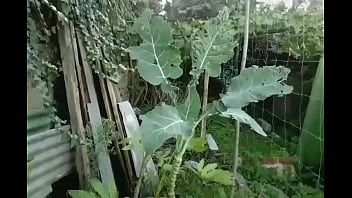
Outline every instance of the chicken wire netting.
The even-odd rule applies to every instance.
[[[323,75],[317,74],[318,66],[323,68],[323,60],[321,57],[323,53],[323,13],[321,9],[322,5],[315,3],[315,7],[309,7],[309,3],[303,2],[294,8],[288,9],[286,4],[279,4],[274,8],[258,2],[251,8],[250,19],[250,31],[247,55],[247,60],[246,67],[255,65],[260,67],[267,66],[285,66],[291,70],[286,83],[294,88],[292,93],[281,97],[277,96],[271,97],[261,102],[251,104],[245,110],[261,125],[268,135],[268,137],[260,137],[253,133],[244,133],[240,136],[244,138],[240,143],[255,148],[255,144],[249,142],[249,140],[254,140],[258,142],[266,142],[272,150],[280,150],[286,153],[290,156],[294,156],[296,162],[300,167],[298,175],[309,180],[314,183],[320,185],[324,183],[324,132],[323,128],[324,116],[323,108],[324,104],[322,95],[313,94],[313,84],[318,89],[323,89],[323,85],[319,86],[317,80],[323,78]],[[235,55],[233,59],[226,64],[222,69],[222,75],[218,78],[224,85],[228,85],[232,76],[238,75],[238,69],[241,64],[241,47],[244,43],[240,43],[239,47],[235,49]],[[311,112],[312,108],[307,109],[309,105],[317,104],[321,106],[318,112]],[[313,115],[316,119],[315,127],[307,127],[309,120]],[[306,139],[310,139],[311,145],[307,145]],[[306,159],[306,156],[312,156],[316,159]],[[275,154],[269,157],[283,157]]]

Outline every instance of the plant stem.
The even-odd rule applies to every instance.
[[[246,0],[246,8],[245,6],[246,12],[245,16],[246,18],[245,23],[244,38],[243,49],[242,53],[241,68],[240,67],[239,74],[245,67],[246,63],[248,46],[249,28],[249,22],[250,0]],[[240,123],[237,119],[236,124],[235,139],[236,137],[235,144],[234,163],[233,168],[234,184],[232,187],[231,194],[230,198],[234,198],[235,192],[236,177],[238,165],[239,141],[240,127]]]
[[[155,198],[159,198],[160,197],[159,195],[162,189],[162,185],[164,181],[165,175],[165,170],[164,172],[162,168],[161,173],[161,177],[155,191],[154,196]]]
[[[139,196],[141,184],[142,182],[143,174],[151,157],[150,155],[146,156],[145,156],[143,160],[142,165],[139,176],[134,192],[134,198],[138,198]]]
[[[240,71],[242,71],[245,67],[247,56],[248,45],[249,31],[249,16],[250,4],[250,0],[247,0],[246,3],[246,19],[245,23],[244,38],[243,48],[242,55],[241,66]]]
[[[233,168],[234,184],[231,190],[231,196],[229,197],[233,198],[235,193],[235,185],[237,172],[238,164],[239,144],[239,138],[240,126],[240,122],[238,121],[236,121],[235,138],[235,146],[234,157]]]
[[[209,79],[209,75],[207,71],[206,70],[204,78],[203,91],[203,96],[202,109],[202,113],[205,113],[207,109],[208,97],[208,93]],[[203,119],[201,125],[201,134],[200,136],[201,138],[205,137],[206,133],[206,119]]]
[[[177,176],[182,162],[183,154],[184,154],[183,149],[180,153],[175,156],[174,161],[170,178],[170,188],[168,194],[169,197],[171,198],[175,198],[175,189]],[[186,147],[185,145],[184,147]]]
[[[186,139],[184,143],[181,148],[181,151],[177,154],[175,155],[171,173],[170,178],[170,188],[168,194],[169,197],[171,198],[175,198],[175,189],[177,176],[179,172],[182,162],[183,156],[187,148],[189,142],[194,135],[196,127],[197,127],[200,122],[206,118],[209,114],[205,112],[195,123],[192,129],[192,132],[190,137]]]
[[[175,189],[177,176],[179,172],[182,162],[183,156],[187,148],[188,144],[190,140],[193,136],[194,135],[195,127],[194,127],[192,131],[192,135],[188,138],[186,140],[182,146],[182,147],[181,151],[177,154],[175,155],[171,173],[170,178],[170,188],[168,194],[169,197],[171,198],[175,198]],[[194,126],[198,125],[199,121],[198,121],[196,125]]]

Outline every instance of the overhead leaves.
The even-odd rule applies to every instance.
[[[221,100],[227,108],[241,108],[247,105],[252,102],[257,102],[273,95],[280,95],[292,93],[293,87],[289,86],[284,83],[287,78],[290,71],[291,70],[282,66],[268,66],[261,68],[254,66],[252,67],[244,69],[239,76],[237,76],[232,79],[227,93],[221,96]]]
[[[162,106],[157,106],[151,111],[147,113],[144,117],[140,128],[142,136],[142,143],[145,150],[148,154],[152,153],[159,148],[160,148],[165,141],[170,138],[179,136],[180,135],[186,138],[190,136],[192,131],[193,122],[183,120],[180,116],[176,107],[171,106],[164,104],[160,105]]]
[[[221,113],[222,116],[232,118],[242,123],[247,124],[257,133],[263,136],[267,136],[260,125],[249,115],[245,112],[239,108],[230,108],[225,111]]]
[[[131,54],[132,59],[137,59],[138,72],[139,72],[142,78],[153,85],[159,85],[163,83],[169,84],[168,78],[176,79],[182,75],[183,71],[179,66],[182,61],[179,50],[171,45],[172,41],[172,30],[169,24],[160,17],[158,16],[152,16],[152,12],[150,9],[146,9],[138,19],[136,19],[131,29],[133,33],[138,33],[144,42],[138,46],[130,47],[128,50]]]
[[[185,120],[190,120],[194,121],[198,118],[201,107],[200,97],[199,96],[195,86],[193,86],[189,88],[188,95],[184,103],[179,105],[178,107],[177,107],[180,113],[180,116]]]
[[[233,49],[236,45],[235,36],[237,32],[235,28],[231,23],[231,20],[229,20],[229,12],[227,8],[219,12],[218,16],[209,20],[204,23],[205,34],[199,34],[192,43],[192,61],[197,70],[201,72],[204,68],[208,72],[211,77],[216,77],[220,75],[221,69],[221,64],[228,61],[229,59],[233,57],[234,53]]]

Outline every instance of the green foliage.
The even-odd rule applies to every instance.
[[[202,138],[191,138],[188,144],[187,150],[198,152],[202,152],[206,151],[207,147],[206,145],[207,143],[206,139]]]
[[[282,66],[277,67],[273,66],[267,66],[262,68],[256,67],[245,68],[240,75],[232,79],[228,90],[226,94],[221,97],[221,100],[227,108],[240,108],[244,107],[253,102],[257,102],[273,95],[282,95],[291,93],[294,87],[289,86],[284,83],[290,71],[289,69]]]
[[[215,102],[215,106],[199,117],[200,105],[200,99],[195,86],[202,71],[207,70],[211,76],[218,76],[221,70],[221,63],[225,62],[233,56],[234,38],[236,34],[227,9],[223,9],[217,17],[204,23],[204,33],[197,35],[193,34],[191,53],[192,61],[195,67],[190,74],[194,76],[188,86],[188,95],[183,103],[172,106],[164,104],[155,108],[144,115],[140,130],[142,144],[147,155],[151,155],[164,144],[167,139],[176,138],[176,147],[173,154],[174,158],[173,164],[169,173],[170,185],[169,195],[174,196],[175,181],[181,165],[183,155],[187,149],[201,151],[202,143],[193,139],[195,128],[202,120],[212,114],[221,114],[248,124],[258,133],[265,135],[260,126],[249,115],[239,109],[253,102],[264,99],[272,95],[290,93],[293,89],[284,83],[290,70],[280,67],[257,68],[257,67],[248,68],[240,75],[234,78],[226,95],[222,96],[221,101]],[[139,34],[143,41],[141,45],[129,48],[133,59],[137,59],[138,71],[146,81],[154,85],[161,85],[164,92],[171,93],[175,87],[171,85],[169,79],[176,79],[182,75],[182,71],[179,67],[181,60],[180,51],[172,45],[172,30],[168,23],[160,18],[153,16],[151,10],[146,10],[135,22],[131,31]],[[216,168],[217,164],[209,164],[204,167],[204,160],[202,160],[197,171],[197,176],[206,181],[217,182],[226,185],[233,185],[233,180],[230,172]],[[161,168],[166,168],[168,164],[164,164]],[[160,188],[156,191],[160,192]]]
[[[223,116],[232,118],[240,122],[241,123],[247,124],[257,133],[263,136],[267,136],[260,125],[249,115],[244,111],[240,109],[236,108],[229,108],[221,114]]]
[[[171,158],[170,154],[171,152],[171,150],[170,149],[166,149],[162,151],[159,151],[155,152],[155,157],[157,160],[157,166],[159,167],[163,167],[163,165],[167,163]]]
[[[151,154],[159,148],[160,148],[166,139],[173,137],[181,136],[186,139],[191,135],[192,127],[192,122],[186,121],[182,119],[179,115],[178,111],[175,107],[164,104],[160,105],[162,106],[158,106],[144,116],[140,129],[142,136],[142,143],[145,150],[148,154]]]
[[[260,192],[261,197],[266,198],[289,198],[282,190],[272,185],[268,184],[263,184],[262,187],[261,194]]]
[[[316,188],[312,188],[307,186],[300,188],[298,187],[302,184],[299,184],[300,178],[283,180],[278,178],[267,169],[261,166],[261,159],[269,157],[288,157],[290,156],[285,149],[268,140],[268,138],[254,133],[247,133],[248,127],[244,126],[242,128],[243,133],[240,134],[240,145],[239,150],[243,163],[239,168],[239,172],[246,180],[253,194],[248,194],[247,190],[240,188],[236,193],[236,197],[244,198],[251,197],[258,197],[262,196],[271,197],[267,194],[277,193],[279,189],[290,197],[294,196],[301,197],[306,194],[311,190],[318,192],[323,195],[322,191]],[[219,146],[219,153],[213,154],[210,151],[199,156],[191,155],[192,154],[186,155],[185,160],[191,160],[205,158],[206,156],[205,163],[218,163],[218,167],[225,169],[231,169],[231,165],[233,160],[234,141],[235,141],[233,136],[234,124],[231,120],[216,115],[211,117],[207,120],[208,126],[207,132],[212,134]],[[185,197],[188,195],[195,198],[198,197],[208,197],[212,198],[219,197],[218,189],[220,184],[212,183],[203,184],[201,179],[195,178],[188,174],[184,175],[186,176],[180,177],[177,192],[179,192],[181,197]],[[224,190],[229,194],[225,185]],[[278,189],[273,190],[272,186],[274,186]],[[268,186],[269,183],[272,187]]]
[[[220,197],[220,193],[223,195],[223,193],[227,194],[229,186],[224,186],[224,185],[213,182],[205,182],[200,178],[197,176],[195,176],[194,171],[190,169],[186,169],[184,174],[180,175],[179,179],[177,181],[176,191],[179,195],[180,197],[191,198],[198,198],[202,197],[207,198],[229,198],[225,196],[221,196]]]
[[[126,145],[122,150],[128,150],[135,149],[141,152],[144,152],[143,146],[141,142],[142,137],[141,134],[142,133],[136,133],[136,135],[134,137],[130,138],[125,138],[119,142],[119,144]]]
[[[218,16],[209,20],[205,22],[204,26],[205,32],[195,37],[192,43],[192,64],[196,67],[196,71],[200,72],[205,69],[211,77],[215,77],[219,76],[221,69],[221,64],[228,61],[229,59],[233,57],[233,49],[236,45],[235,36],[238,33],[229,18],[229,13],[228,9],[225,9],[220,12]]]
[[[278,10],[271,10],[261,9],[261,11],[252,16],[252,20],[256,23],[251,32],[256,35],[260,44],[260,48],[267,49],[269,45],[275,52],[287,52],[300,58],[305,59],[323,54],[324,48],[324,23],[323,14],[321,11],[313,12],[304,12],[298,11],[287,13],[283,13]]]
[[[290,70],[284,67],[267,66],[262,68],[254,67],[246,68],[242,71],[240,75],[233,78],[229,87],[226,94],[221,96],[222,104],[226,107],[218,107],[218,110],[220,110],[222,116],[229,117],[237,120],[243,123],[250,125],[253,130],[259,134],[266,136],[266,135],[261,126],[250,116],[245,112],[240,109],[246,106],[252,102],[258,102],[259,100],[263,100],[270,96],[280,94],[280,95],[292,93],[293,87],[285,84],[284,81],[287,80],[287,77]]]
[[[324,198],[324,192],[322,190],[301,184],[299,184],[295,189],[297,194],[292,196],[292,198],[297,198],[301,197],[308,198]]]
[[[70,190],[68,191],[69,195],[73,198],[118,198],[119,196],[119,194],[115,185],[116,184],[108,185],[108,187],[103,186],[103,185],[99,180],[94,178],[95,179],[91,179],[90,183],[92,188],[92,191],[78,190]]]
[[[118,83],[125,72],[129,70],[128,65],[123,61],[127,58],[127,54],[124,49],[128,47],[128,42],[133,43],[126,30],[127,26],[127,21],[134,20],[134,14],[132,4],[132,2],[127,0],[114,1],[102,1],[98,0],[94,1],[90,0],[77,0],[74,2],[70,2],[67,6],[68,12],[72,15],[72,19],[77,25],[76,27],[79,31],[83,40],[85,48],[87,52],[87,61],[94,71],[96,73],[114,83]],[[104,64],[106,70],[102,70],[97,67],[99,63]]]
[[[99,177],[100,175],[98,168],[97,159],[97,152],[105,152],[106,148],[100,146],[100,147],[96,148],[97,145],[106,145],[109,153],[111,153],[115,154],[117,150],[115,149],[117,149],[114,143],[117,141],[116,136],[116,126],[114,121],[107,119],[102,119],[102,124],[100,128],[99,126],[98,136],[96,141],[94,141],[93,134],[91,128],[89,127],[86,128],[86,135],[84,138],[80,137],[75,134],[68,134],[70,137],[74,146],[84,146],[87,148],[89,161],[91,163],[89,164],[91,171],[90,176],[93,177]]]
[[[232,173],[229,171],[224,170],[220,169],[216,169],[218,165],[216,164],[218,163],[213,163],[205,165],[204,164],[204,159],[203,159],[199,162],[197,170],[195,172],[201,179],[205,181],[214,182],[225,185],[233,185],[234,182]]]
[[[180,51],[175,47],[171,45],[172,41],[172,30],[169,24],[160,17],[152,16],[152,11],[147,8],[135,22],[132,28],[132,32],[139,34],[143,41],[141,45],[129,48],[128,50],[131,54],[131,57],[138,60],[138,71],[142,78],[153,85],[158,85],[162,84],[162,88],[166,93],[170,93],[173,90],[168,78],[176,79],[182,75],[183,71],[179,66],[181,63]]]
[[[47,8],[47,5],[42,5],[41,1],[33,0],[28,0],[27,5],[27,75],[30,85],[38,89],[41,93],[41,97],[44,103],[44,109],[48,112],[52,122],[59,128],[63,122],[59,118],[55,116],[56,110],[54,106],[53,95],[54,80],[56,79],[60,70],[59,61],[58,47],[51,41],[55,35],[55,26],[49,26],[52,18],[44,17],[43,8]],[[47,3],[46,1],[42,1]]]
[[[56,22],[68,21],[72,21],[80,32],[87,52],[87,60],[96,72],[114,82],[118,82],[120,75],[127,68],[121,63],[122,57],[126,57],[126,52],[123,51],[123,47],[126,47],[129,40],[126,33],[127,21],[133,20],[134,16],[133,10],[131,6],[132,2],[127,0],[115,1],[106,1],[76,0],[72,1],[64,0],[57,1],[60,9],[56,8],[50,1],[44,0],[40,1],[36,0],[27,0],[27,76],[33,86],[39,89],[42,95],[44,102],[44,106],[49,113],[56,128],[62,130],[61,125],[66,123],[55,116],[56,110],[54,106],[53,95],[53,91],[54,81],[61,71],[60,62],[61,62],[57,41]],[[97,67],[97,61],[104,63],[106,70],[101,72]],[[67,134],[72,137],[72,134]]]
[[[186,99],[183,104],[179,104],[177,107],[183,120],[187,120],[196,121],[199,115],[199,114],[201,107],[200,97],[199,96],[195,86],[193,86],[189,88],[189,91]]]

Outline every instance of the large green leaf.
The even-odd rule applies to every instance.
[[[189,88],[189,90],[188,95],[184,103],[179,105],[178,108],[181,117],[185,120],[190,120],[195,121],[198,119],[200,108],[201,110],[201,105],[200,98],[197,91],[195,86],[193,86]]]
[[[249,115],[245,112],[238,108],[230,108],[220,114],[223,116],[232,118],[242,123],[248,124],[254,131],[261,135],[266,136],[267,136],[260,125]]]
[[[177,108],[175,107],[164,104],[160,105],[162,106],[157,106],[151,111],[147,113],[144,117],[140,128],[142,136],[142,143],[145,150],[148,154],[152,153],[159,148],[160,148],[165,141],[170,138],[179,136],[180,135],[186,138],[190,136],[192,131],[193,122],[183,120],[179,115]]]
[[[287,78],[290,71],[289,69],[282,66],[268,66],[261,68],[253,66],[249,68],[245,68],[240,75],[233,78],[226,94],[221,96],[221,100],[227,108],[241,108],[247,105],[252,102],[257,102],[273,95],[280,95],[292,93],[293,87],[289,86],[284,83]]]
[[[211,19],[204,24],[205,33],[198,35],[192,43],[192,61],[194,66],[200,71],[204,69],[208,71],[208,72],[211,77],[215,77],[219,76],[221,69],[221,64],[227,61],[233,57],[234,53],[233,49],[236,45],[235,36],[237,32],[235,28],[231,23],[231,20],[229,20],[229,11],[225,8],[224,10],[220,11],[217,17]]]
[[[142,78],[153,85],[159,85],[163,83],[169,84],[168,78],[176,79],[182,75],[183,71],[179,66],[182,61],[180,55],[180,51],[176,48],[170,45],[172,41],[172,30],[169,24],[160,17],[158,16],[152,16],[152,11],[147,8],[135,22],[131,30],[135,33],[139,34],[143,41],[139,46],[130,47],[128,50],[131,54],[132,59],[138,59],[138,70]]]

